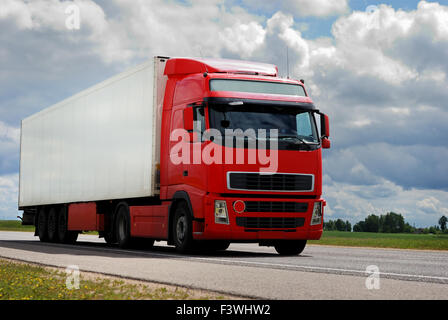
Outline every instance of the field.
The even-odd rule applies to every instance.
[[[30,232],[34,232],[35,227],[33,226],[23,226],[21,225],[21,221],[15,220],[17,221],[5,220],[0,220],[0,231],[17,231]]]
[[[448,234],[441,234],[437,235],[431,234],[395,234],[355,232],[325,231],[320,241],[309,241],[310,244],[329,245],[346,246],[369,247],[391,248],[410,249],[445,250],[448,250]]]
[[[0,300],[131,300],[190,300],[194,299],[205,300],[234,299],[232,297],[203,291],[136,281],[85,273],[81,272],[78,284],[63,270],[52,268],[0,259]]]
[[[309,244],[324,245],[349,246],[360,247],[371,247],[390,248],[411,249],[444,250],[448,250],[448,234],[440,234],[436,235],[432,234],[396,234],[374,233],[352,232],[325,231],[320,241],[309,241]],[[0,231],[17,231],[34,232],[34,226],[22,226],[20,221],[0,221]],[[98,234],[95,232],[90,232],[87,234]]]

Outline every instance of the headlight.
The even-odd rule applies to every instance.
[[[215,200],[215,223],[220,224],[229,224],[229,220],[227,208],[226,201],[220,200]]]
[[[322,202],[315,202],[314,205],[313,212],[310,225],[318,225],[322,223],[322,218],[323,214],[322,209]]]

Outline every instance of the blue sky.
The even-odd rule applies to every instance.
[[[448,61],[448,1],[288,0],[276,1],[238,0],[165,0],[137,1],[113,0],[79,0],[71,1],[49,0],[3,0],[0,9],[0,123],[0,218],[14,218],[18,215],[17,206],[20,120],[154,55],[219,57],[259,61],[277,64],[282,75],[286,74],[286,47],[290,57],[290,75],[306,79],[308,90],[316,104],[331,116],[333,149],[324,152],[324,196],[328,202],[325,219],[341,218],[355,223],[372,213],[377,214],[393,211],[403,214],[407,221],[418,226],[436,225],[441,215],[448,215],[448,125]],[[69,30],[66,25],[66,7],[75,3],[80,9],[80,29]]]

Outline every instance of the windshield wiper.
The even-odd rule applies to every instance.
[[[298,137],[299,136],[291,135],[279,135],[278,138],[281,139],[290,139],[294,140],[294,143],[297,144],[299,143],[305,145],[309,151],[311,148],[309,144],[304,140]]]

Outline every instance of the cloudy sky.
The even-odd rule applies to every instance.
[[[230,0],[0,0],[0,219],[17,217],[20,120],[61,100],[155,55],[219,57],[260,61],[278,65],[281,75],[287,75],[286,50],[290,51],[290,76],[305,79],[309,91],[317,106],[329,114],[332,126],[332,149],[324,152],[324,196],[328,202],[326,219],[340,218],[356,222],[373,213],[378,214],[393,211],[403,214],[407,221],[418,226],[436,225],[440,215],[448,215],[448,1],[391,0],[383,3],[369,0],[286,0],[280,1]],[[73,3],[79,8],[80,26],[77,30],[72,8]]]

